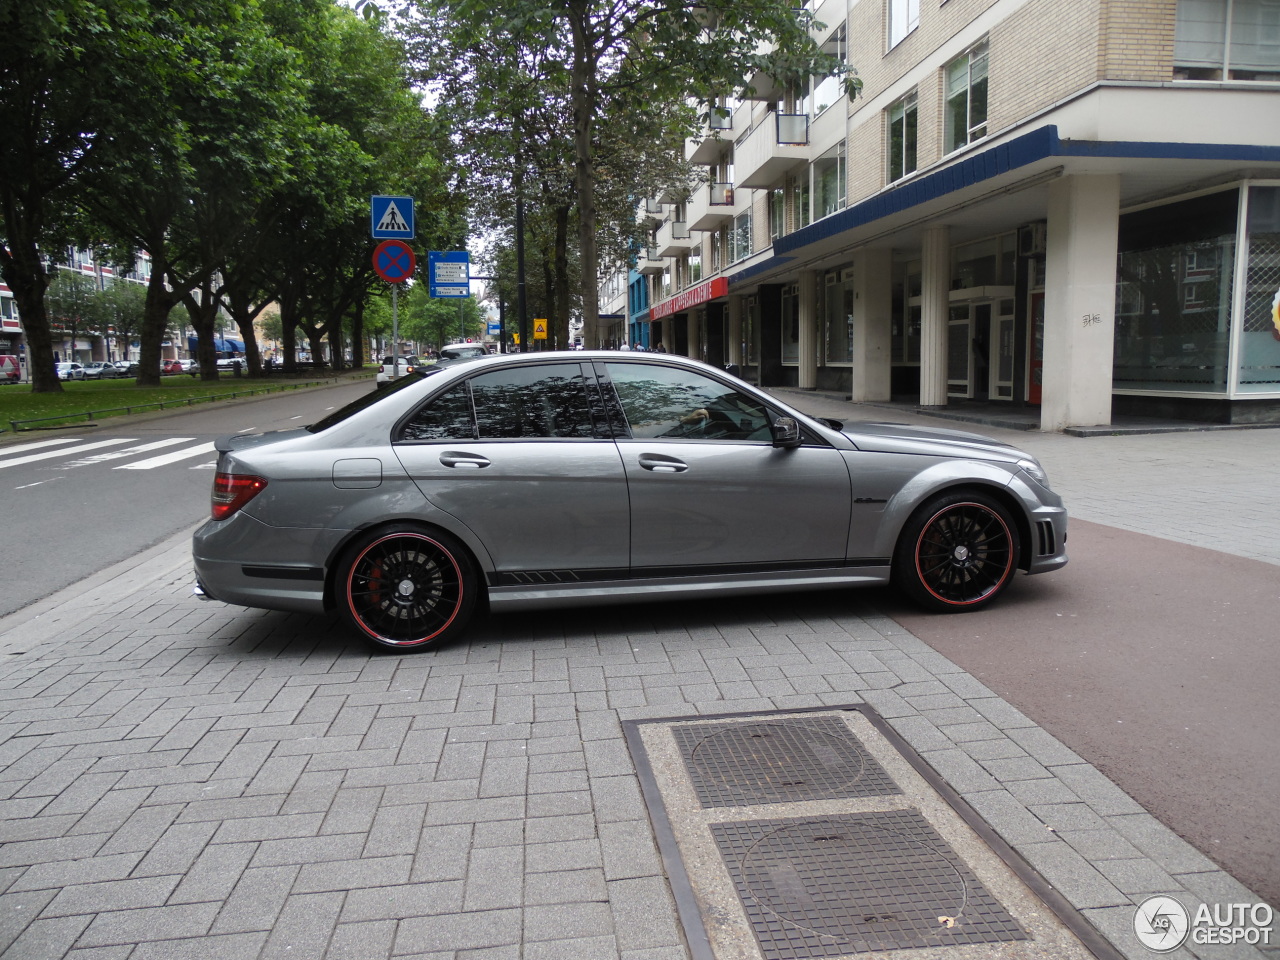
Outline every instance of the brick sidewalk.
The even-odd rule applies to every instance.
[[[1189,901],[1244,902],[1255,899],[1073,753],[954,664],[874,610],[874,594],[815,594],[496,617],[453,648],[418,656],[370,656],[337,621],[198,602],[192,597],[186,536],[0,623],[0,953],[12,958],[419,958],[489,960],[676,960],[688,956],[620,724],[621,720],[869,702],[1034,866],[1129,957],[1149,956],[1132,937],[1133,905],[1153,891],[1179,893]]]

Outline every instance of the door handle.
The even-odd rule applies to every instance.
[[[452,451],[446,451],[440,455],[439,459],[443,466],[479,469],[491,465],[491,461],[481,455]]]
[[[689,469],[688,464],[675,458],[653,454],[640,454],[638,461],[640,467],[653,472],[672,473],[684,472]]]

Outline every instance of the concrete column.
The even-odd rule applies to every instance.
[[[742,354],[742,321],[743,299],[742,295],[731,295],[728,299],[728,326],[727,363],[741,366],[744,362]]]
[[[696,309],[689,309],[686,315],[686,355],[691,358],[700,359],[699,348],[701,339],[699,325],[700,310]]]
[[[798,351],[799,355],[798,385],[800,389],[809,390],[817,389],[817,331],[816,271],[804,270],[799,272],[797,304],[799,333]]]
[[[1119,204],[1119,175],[1072,175],[1050,182],[1049,193],[1046,253],[1044,357],[1041,430],[1057,431],[1069,426],[1103,425],[1111,422]]]
[[[920,388],[920,405],[925,406],[945,406],[947,402],[947,358],[950,278],[950,255],[949,230],[946,226],[927,228],[922,235],[921,251],[922,259],[922,310]]]
[[[891,396],[892,290],[892,251],[888,249],[862,250],[854,256],[854,282],[851,397],[853,401],[888,401]]]

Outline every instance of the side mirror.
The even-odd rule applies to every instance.
[[[776,419],[773,424],[774,447],[781,448],[793,448],[801,446],[802,440],[799,423],[792,417],[781,416]]]

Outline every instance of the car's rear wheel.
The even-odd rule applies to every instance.
[[[404,524],[378,529],[358,539],[348,548],[338,570],[337,590],[343,615],[366,640],[378,648],[405,651],[418,651],[438,646],[459,635],[467,627],[477,603],[478,580],[471,557],[456,539],[441,531]]]
[[[1017,567],[1019,548],[1018,529],[1007,509],[990,496],[974,491],[959,491],[932,498],[915,511],[902,530],[895,552],[892,571],[894,583],[911,599],[930,610],[954,612],[980,609],[990,603],[1006,588]]]

